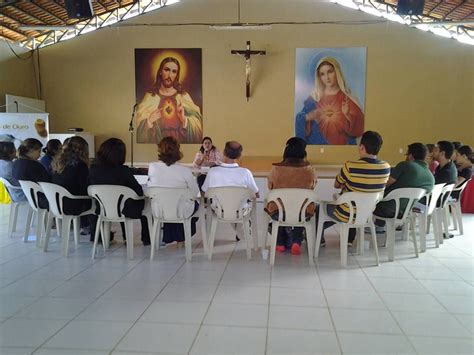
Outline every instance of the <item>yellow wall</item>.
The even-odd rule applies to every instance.
[[[359,26],[331,25],[277,25],[270,31],[213,31],[204,26],[180,27],[116,27],[104,29],[41,50],[42,85],[53,132],[63,132],[69,127],[81,127],[97,135],[96,145],[109,137],[119,137],[129,144],[128,124],[135,99],[134,66],[134,48],[202,48],[203,62],[203,94],[204,134],[212,137],[221,149],[225,141],[235,139],[243,143],[245,156],[280,156],[285,140],[293,134],[294,64],[296,47],[339,47],[364,46],[368,47],[366,99],[366,129],[377,130],[383,135],[385,143],[380,156],[393,163],[404,158],[399,149],[414,141],[433,142],[440,139],[459,140],[466,143],[474,144],[473,47],[394,23]],[[348,20],[377,19],[369,15],[326,2],[274,0],[246,0],[241,2],[242,22]],[[182,22],[237,22],[237,0],[188,0],[133,20],[137,23]],[[230,49],[244,48],[246,40],[251,40],[253,49],[266,49],[267,56],[253,59],[252,98],[247,103],[244,94],[244,64],[242,58],[230,55]],[[318,145],[308,148],[310,159],[315,162],[333,164],[357,156],[356,147],[325,146],[323,155]],[[135,145],[135,163],[156,160],[155,145]],[[185,161],[190,162],[199,145],[184,145]]]
[[[18,56],[25,59],[18,59],[11,50],[5,41],[0,40],[0,105],[5,105],[5,94],[9,94],[34,98],[37,98],[35,85],[33,65],[33,59],[30,52],[25,53],[25,50],[13,44],[9,44]],[[5,107],[0,108],[0,112],[5,112]]]

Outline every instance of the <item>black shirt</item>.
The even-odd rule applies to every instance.
[[[457,180],[458,173],[456,167],[452,161],[451,161],[444,165],[443,167],[439,166],[436,168],[435,175],[435,184],[455,184]]]
[[[15,179],[19,180],[23,180],[36,182],[51,182],[51,177],[47,171],[42,164],[38,161],[24,158],[20,158],[13,162],[12,171],[12,175]]]

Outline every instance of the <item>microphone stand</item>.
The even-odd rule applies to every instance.
[[[133,107],[132,116],[129,125],[130,138],[131,148],[131,168],[133,168],[134,161],[133,156],[134,158],[134,150],[133,152],[134,144],[134,127],[133,123],[135,114],[136,108],[138,104],[135,104]]]

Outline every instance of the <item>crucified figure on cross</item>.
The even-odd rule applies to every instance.
[[[254,55],[266,55],[266,51],[261,51],[253,50],[253,52],[250,48],[250,41],[247,41],[247,43],[246,50],[231,50],[231,54],[236,54],[244,57],[245,59],[245,64],[246,86],[246,97],[247,101],[249,101],[250,95],[250,85],[251,63],[251,56]]]

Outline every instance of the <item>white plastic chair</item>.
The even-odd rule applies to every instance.
[[[455,192],[459,193],[457,199],[450,198],[447,203],[450,210],[452,214],[454,229],[459,231],[459,235],[463,235],[463,225],[461,205],[461,197],[463,192],[470,180],[464,180],[460,186],[453,188],[451,195]]]
[[[79,215],[68,215],[64,213],[64,198],[68,198],[72,200],[91,200],[90,196],[79,196],[73,195],[63,187],[56,184],[44,182],[39,183],[49,203],[50,215],[48,219],[46,229],[47,231],[43,248],[46,252],[48,246],[52,221],[53,217],[62,221],[61,232],[60,234],[62,239],[62,250],[63,256],[67,257],[69,248],[69,243],[71,223],[72,221],[74,235],[75,247],[78,248],[80,233],[80,217],[94,213],[94,203],[91,204],[91,208],[83,212]]]
[[[48,212],[48,209],[43,209],[39,207],[38,198],[38,193],[42,193],[42,189],[39,184],[31,181],[19,180],[20,185],[27,199],[30,206],[28,210],[26,225],[24,236],[24,242],[28,241],[29,232],[30,232],[33,213],[37,213],[36,238],[36,246],[41,247],[43,242],[42,239],[43,232],[45,225],[45,218]]]
[[[151,205],[153,224],[150,234],[151,242],[150,260],[153,260],[155,251],[162,242],[163,235],[162,230],[163,223],[170,223],[183,224],[185,239],[186,260],[190,262],[192,257],[191,224],[191,220],[194,215],[186,211],[190,201],[194,202],[198,198],[189,188],[153,187],[149,187],[144,194],[151,199]],[[205,235],[203,237],[203,244],[206,245]],[[157,237],[160,237],[157,243]]]
[[[92,185],[88,187],[88,194],[95,199],[100,206],[100,211],[97,222],[92,253],[92,258],[94,260],[100,232],[102,231],[102,242],[105,254],[108,244],[108,231],[111,222],[123,222],[125,225],[125,229],[127,244],[127,259],[133,259],[133,223],[135,219],[128,218],[122,213],[125,203],[128,199],[137,200],[144,200],[145,196],[138,196],[135,191],[128,187],[117,185]],[[145,209],[142,214],[147,216],[149,229],[151,232],[151,214]]]
[[[223,222],[233,224],[243,224],[244,236],[246,241],[247,259],[251,259],[251,239],[253,238],[255,247],[257,240],[256,219],[252,221],[254,233],[251,230],[250,222],[253,208],[253,202],[255,199],[255,193],[249,189],[244,187],[220,187],[210,188],[205,192],[205,197],[212,200],[210,204],[211,211],[210,224],[210,230],[208,242],[208,257],[211,261],[212,256],[216,231],[218,222]]]
[[[443,226],[444,228],[444,233],[447,237],[449,235],[449,231],[448,212],[447,208],[450,195],[454,188],[455,184],[448,184],[444,186],[435,209],[434,213],[437,214],[438,222],[440,226],[439,241],[440,244],[443,244],[444,239],[443,236]]]
[[[418,211],[414,209],[411,216],[412,223],[413,227],[416,223],[416,220],[419,219],[420,245],[420,252],[426,252],[426,237],[429,232],[429,227],[432,220],[433,225],[435,245],[437,249],[439,246],[439,235],[441,234],[442,239],[442,232],[440,229],[440,225],[438,222],[437,214],[434,213],[438,199],[440,198],[444,185],[443,183],[435,185],[430,193],[425,195],[426,201],[426,209]]]
[[[413,241],[416,258],[418,255],[418,251],[415,230],[414,226],[410,218],[412,206],[426,194],[426,190],[419,188],[400,188],[392,191],[385,197],[380,202],[390,201],[394,201],[395,205],[395,212],[394,217],[388,218],[379,216],[374,213],[374,218],[385,221],[386,225],[386,232],[388,255],[389,261],[393,261],[394,259],[395,231],[397,226],[403,226],[405,230],[411,223],[411,236]],[[402,215],[400,215],[400,204],[402,200],[408,202]]]
[[[16,186],[12,185],[9,181],[4,178],[0,178],[0,181],[3,183],[9,194],[11,199],[9,221],[8,234],[11,238],[16,230],[18,211],[19,207],[26,206],[30,209],[28,200],[22,201],[15,201],[13,200],[11,191],[16,190],[22,190],[21,186]],[[27,224],[25,230],[28,226]]]
[[[267,224],[271,223],[272,226],[270,250],[270,265],[273,266],[275,260],[277,236],[279,227],[302,227],[306,229],[306,234],[309,262],[312,266],[314,263],[314,237],[312,225],[314,224],[314,215],[308,221],[306,218],[306,208],[312,203],[316,204],[316,194],[313,190],[293,188],[284,188],[280,189],[274,189],[269,191],[266,199],[265,206],[272,200],[278,208],[278,220],[274,220],[267,214]]]
[[[376,258],[376,264],[379,264],[378,248],[374,224],[372,220],[372,214],[376,206],[377,202],[381,200],[384,192],[361,193],[363,192],[346,192],[339,197],[336,201],[320,201],[317,235],[314,257],[318,259],[320,244],[325,222],[335,222],[340,228],[340,242],[341,264],[343,267],[347,267],[347,247],[349,228],[358,228],[358,244],[359,252],[363,253],[364,228],[369,226],[372,236],[372,240]],[[332,218],[327,213],[327,204],[339,205],[346,203],[349,207],[349,217],[348,222],[342,222]]]

